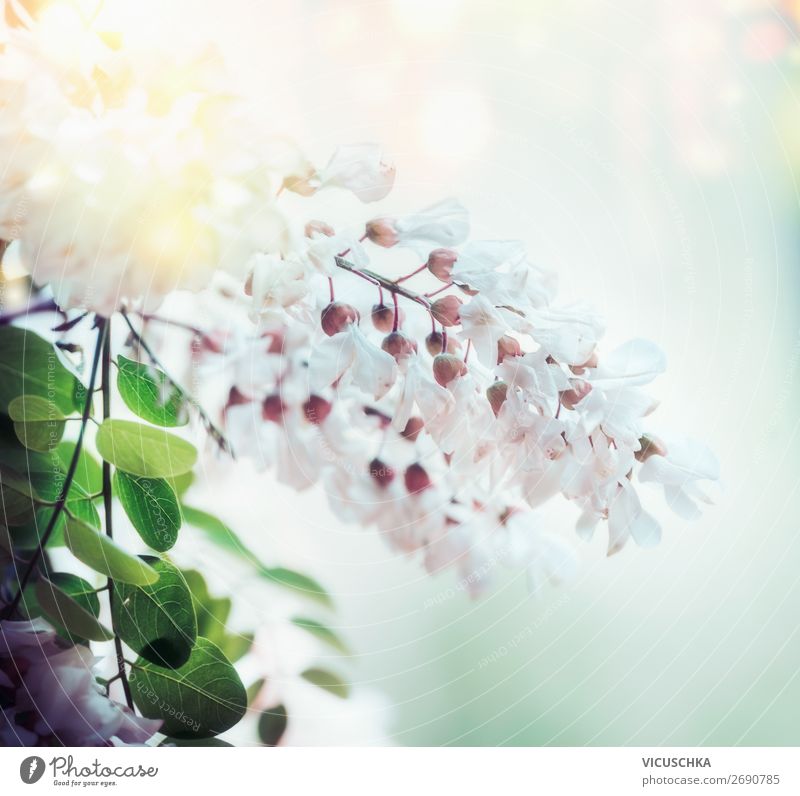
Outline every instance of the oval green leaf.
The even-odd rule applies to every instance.
[[[71,517],[66,520],[64,532],[65,543],[75,557],[97,572],[106,575],[116,581],[143,586],[155,583],[158,579],[158,573],[141,559],[128,553],[109,537],[76,518]]]
[[[53,402],[45,398],[35,395],[21,395],[11,400],[8,406],[8,413],[12,420],[21,422],[48,421],[64,420],[65,416],[58,406]]]
[[[117,386],[123,400],[130,410],[140,417],[156,425],[172,427],[185,425],[188,420],[187,397],[177,386],[173,385],[164,373],[157,368],[133,361],[121,355],[117,357],[118,369]]]
[[[346,655],[350,654],[349,648],[339,636],[330,628],[316,620],[304,617],[295,617],[290,620],[297,627],[304,630],[314,637]]]
[[[246,691],[236,670],[216,645],[204,638],[199,637],[188,661],[176,669],[161,667],[140,657],[131,668],[130,682],[134,701],[144,717],[164,720],[160,732],[175,738],[208,738],[227,731],[245,715],[247,703]]]
[[[132,524],[147,545],[159,552],[165,552],[175,545],[181,523],[181,514],[177,498],[169,482],[164,479],[135,476],[118,469],[114,475],[114,490]]]
[[[164,667],[177,668],[188,660],[197,637],[197,623],[191,594],[185,580],[178,569],[168,562],[151,556],[141,558],[158,573],[159,579],[155,584],[139,587],[119,582],[116,587],[112,613],[113,627],[122,640],[144,659]]]
[[[35,395],[51,399],[66,415],[83,407],[78,402],[80,382],[65,366],[53,345],[30,330],[12,326],[2,326],[0,330],[0,409],[5,410],[11,400],[21,395]]]
[[[311,668],[302,672],[301,675],[306,681],[343,699],[347,697],[349,693],[349,685],[339,676],[329,671],[318,668]]]
[[[171,478],[191,470],[197,460],[197,451],[192,444],[161,429],[130,421],[107,419],[98,430],[96,438],[96,447],[102,458],[116,467],[130,474],[152,478]]]
[[[57,626],[61,626],[72,635],[85,639],[96,641],[106,641],[113,638],[113,634],[97,620],[96,616],[61,588],[42,576],[37,582],[35,591],[36,599],[43,615],[50,620]]]
[[[276,746],[279,742],[284,734],[288,723],[288,716],[287,711],[284,705],[280,704],[261,713],[258,723],[258,735],[263,745],[270,746]]]

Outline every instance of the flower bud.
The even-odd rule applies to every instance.
[[[641,462],[645,461],[653,455],[667,456],[667,449],[663,442],[656,437],[651,435],[643,435],[639,440],[641,448],[634,454],[636,459]]]
[[[451,249],[445,248],[438,248],[430,252],[427,263],[427,267],[431,274],[441,281],[450,283],[453,267],[458,258],[457,252]]]
[[[443,326],[453,326],[460,323],[460,318],[459,311],[463,302],[457,296],[449,295],[441,298],[432,303],[431,308],[431,313],[436,320],[440,322]]]
[[[394,307],[382,304],[377,304],[372,307],[371,319],[374,326],[377,330],[386,333],[391,332],[394,328],[394,321],[395,311]],[[399,312],[398,327],[402,324],[405,314],[401,308]]]
[[[495,416],[498,416],[501,409],[507,398],[508,388],[508,383],[501,381],[495,381],[486,391],[486,395]]]
[[[392,332],[383,339],[381,346],[382,350],[390,354],[398,362],[408,357],[417,352],[417,343],[400,331]]]
[[[579,379],[574,379],[570,381],[572,388],[560,393],[560,398],[562,405],[571,410],[584,398],[591,392],[592,386],[589,382]]]
[[[245,395],[234,385],[230,389],[227,402],[223,411],[227,411],[230,407],[242,405],[252,402],[250,401],[252,400]]]
[[[395,477],[395,471],[388,465],[383,462],[379,459],[375,458],[369,464],[369,472],[371,476],[381,488],[386,488],[391,484]]]
[[[447,387],[450,382],[459,377],[464,375],[467,371],[467,366],[460,358],[450,354],[439,354],[434,358],[433,367],[433,374],[436,381],[443,387]]]
[[[388,218],[378,218],[367,222],[365,233],[367,238],[375,244],[385,248],[390,248],[396,245],[399,241],[399,237],[395,227],[395,223],[394,219]]]
[[[425,339],[427,351],[433,356],[443,353],[447,353],[456,354],[461,347],[461,343],[455,338],[449,335],[447,338],[446,352],[443,352],[444,335],[438,331],[433,331]]]
[[[328,336],[332,336],[342,331],[348,326],[353,323],[357,323],[360,317],[358,312],[355,308],[348,304],[340,302],[332,302],[323,309],[321,316],[321,325],[323,330]]]
[[[404,483],[409,493],[415,494],[423,491],[431,486],[431,481],[425,469],[419,463],[414,463],[407,468],[404,474]]]
[[[315,425],[320,425],[325,421],[332,410],[332,403],[317,395],[311,395],[307,401],[303,405],[303,411],[306,418],[309,422]]]
[[[412,443],[416,441],[419,435],[424,428],[424,421],[418,417],[411,417],[408,421],[404,429],[401,433],[401,436]]]
[[[318,189],[318,185],[313,184],[317,175],[316,169],[310,163],[299,169],[296,174],[288,175],[284,178],[283,185],[285,189],[306,197],[314,195]]]
[[[331,237],[335,235],[335,231],[334,228],[325,222],[320,220],[311,220],[305,224],[304,232],[306,237],[311,238],[322,236]]]
[[[504,334],[498,341],[497,345],[498,353],[497,364],[501,364],[506,357],[515,357],[523,355],[520,343],[514,338]]]
[[[592,353],[588,360],[580,365],[575,365],[569,367],[575,375],[584,375],[586,368],[596,368],[598,365],[598,356],[596,348]]]
[[[262,417],[266,420],[278,423],[282,421],[283,415],[286,408],[279,394],[273,394],[266,397],[262,404]]]

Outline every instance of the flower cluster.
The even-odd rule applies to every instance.
[[[93,670],[96,660],[87,647],[67,644],[41,619],[30,621],[0,621],[0,706],[3,720],[0,724],[0,743],[4,746],[86,746],[143,744],[157,732],[162,722],[142,718],[107,697]]]
[[[257,336],[234,332],[227,303],[215,330],[196,351],[201,367],[219,372],[220,353],[229,365],[231,387],[224,410],[225,424],[237,453],[274,468],[277,479],[299,490],[322,481],[338,517],[377,528],[397,551],[420,554],[431,573],[453,565],[471,591],[480,592],[499,563],[526,567],[533,583],[564,578],[575,568],[569,544],[545,527],[535,508],[559,493],[578,507],[577,534],[588,539],[600,522],[607,526],[609,555],[621,549],[630,538],[645,548],[659,543],[660,524],[641,504],[638,484],[652,482],[662,486],[669,506],[687,519],[698,515],[698,502],[708,501],[698,482],[718,479],[718,463],[704,445],[680,438],[655,437],[647,419],[658,403],[642,389],[665,369],[665,356],[655,344],[637,338],[610,351],[602,348],[603,323],[588,307],[555,304],[555,277],[529,261],[518,241],[468,241],[469,215],[456,200],[447,200],[409,216],[379,216],[352,230],[339,232],[321,220],[306,223],[306,244],[286,257],[258,254],[252,258],[246,288],[248,316],[258,324]],[[419,268],[393,280],[379,273],[373,261],[390,263],[391,251],[404,247],[422,255]],[[422,279],[439,287],[423,293],[407,287]]]

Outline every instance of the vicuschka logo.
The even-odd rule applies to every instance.
[[[20,765],[20,776],[23,782],[27,784],[37,783],[44,773],[45,769],[45,762],[42,757],[35,756],[31,756],[24,759]]]

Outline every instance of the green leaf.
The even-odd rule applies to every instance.
[[[288,723],[288,715],[285,706],[281,704],[260,713],[258,724],[258,735],[263,745],[270,746],[276,746],[279,742],[284,734]]]
[[[167,737],[157,746],[162,747],[175,747],[179,748],[192,747],[233,747],[233,745],[221,739],[213,737],[198,739],[173,738]]]
[[[183,572],[194,602],[198,626],[198,635],[205,637],[219,646],[223,644],[226,638],[226,623],[230,613],[232,605],[231,600],[226,597],[215,598],[209,593],[207,585],[202,575],[197,570],[185,570]]]
[[[163,430],[130,421],[107,419],[98,430],[96,438],[96,447],[102,458],[116,467],[130,474],[154,478],[170,478],[191,470],[197,460],[197,451],[192,444]]]
[[[81,638],[97,641],[106,641],[113,638],[113,634],[97,620],[96,616],[61,588],[42,576],[37,582],[35,592],[38,604],[44,616],[65,629],[71,634]]]
[[[273,568],[263,565],[252,551],[245,545],[237,534],[219,518],[201,510],[184,505],[182,509],[184,518],[189,524],[203,531],[210,540],[218,546],[250,563],[262,578],[274,584],[291,590],[327,606],[332,606],[332,599],[322,586],[311,577],[290,569],[279,567]]]
[[[197,636],[197,623],[191,594],[184,578],[176,567],[168,562],[151,556],[141,558],[159,574],[156,584],[140,587],[118,582],[116,588],[112,615],[113,627],[122,640],[144,659],[162,666],[177,668],[188,660]]]
[[[347,698],[349,691],[349,685],[337,675],[329,671],[318,668],[309,668],[301,673],[301,676],[310,683],[323,689],[340,698]]]
[[[251,706],[261,691],[265,684],[266,680],[265,678],[260,678],[253,682],[247,689],[247,694],[248,706]]]
[[[96,495],[102,491],[102,467],[83,446],[80,455],[74,478],[74,482],[90,495]],[[75,443],[71,441],[64,441],[59,445],[57,451],[65,473],[74,453]]]
[[[181,498],[193,483],[194,479],[194,472],[189,471],[176,477],[171,480],[171,486],[178,497]]]
[[[58,446],[63,436],[65,428],[65,421],[55,421],[41,422],[37,421],[28,423],[14,422],[14,430],[17,437],[24,447],[39,452],[47,452]]]
[[[178,501],[168,481],[164,479],[150,478],[131,475],[119,469],[114,473],[114,490],[132,524],[147,545],[159,552],[165,552],[175,545],[181,523],[181,515]]]
[[[123,400],[130,410],[140,417],[156,425],[172,427],[185,425],[188,420],[187,398],[181,390],[171,383],[164,373],[155,367],[136,362],[120,355],[117,359],[118,367],[117,387]]]
[[[117,581],[137,585],[148,585],[156,582],[159,576],[155,570],[140,559],[128,553],[109,537],[76,518],[68,518],[64,532],[65,542],[73,555],[92,569]]]
[[[333,630],[314,619],[302,617],[295,617],[290,620],[294,625],[306,631],[314,637],[346,655],[350,655],[350,650],[344,642]]]
[[[83,408],[76,403],[79,381],[64,365],[54,346],[30,330],[12,326],[2,326],[0,330],[0,409],[4,411],[10,401],[21,395],[35,395],[52,400],[66,415]]]
[[[53,402],[45,398],[34,395],[20,395],[10,401],[8,408],[8,413],[12,420],[22,422],[64,420],[65,416],[58,406]]]
[[[245,714],[247,703],[246,691],[236,670],[215,644],[199,636],[188,661],[176,669],[161,667],[142,658],[133,663],[130,679],[135,703],[145,717],[165,720],[160,732],[175,738],[205,738],[220,734],[235,725]]]
[[[237,634],[229,633],[224,636],[219,645],[224,653],[232,662],[236,662],[242,658],[251,648],[254,640],[254,634],[250,633]]]

